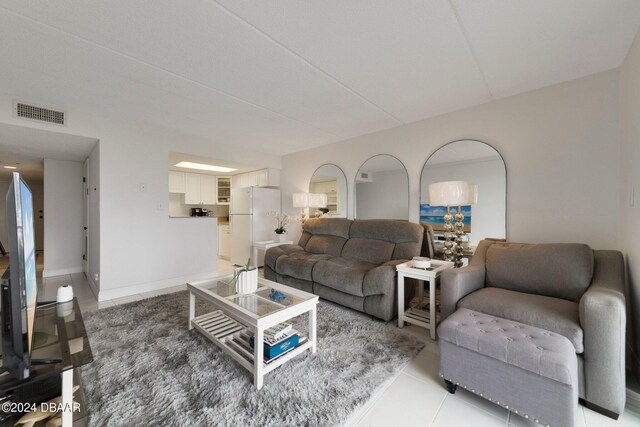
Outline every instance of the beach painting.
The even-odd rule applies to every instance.
[[[431,225],[435,231],[444,231],[444,216],[447,210],[446,206],[431,206],[428,204],[420,204],[420,222],[425,222]],[[467,233],[471,233],[471,205],[461,206],[461,210],[464,217],[463,223],[464,225],[463,230]],[[455,223],[455,214],[457,213],[458,207],[451,206],[450,211],[454,218],[453,222]]]

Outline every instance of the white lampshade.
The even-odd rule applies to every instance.
[[[296,208],[306,208],[310,206],[309,201],[310,203],[310,194],[308,193],[293,193],[293,207]]]
[[[467,201],[464,205],[473,205],[477,204],[478,200],[478,185],[476,184],[469,184],[468,186]]]
[[[469,184],[464,181],[449,181],[445,182],[441,182],[432,184],[429,184],[429,204],[432,206],[449,206],[464,205],[468,204],[469,190]]]
[[[309,194],[309,207],[318,208],[325,208],[327,205],[327,195],[323,193],[313,193]]]

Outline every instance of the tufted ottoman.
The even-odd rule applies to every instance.
[[[440,341],[440,375],[444,378],[450,393],[454,393],[458,385],[520,415],[543,425],[563,427],[574,427],[578,406],[578,384],[577,359],[573,345],[563,336],[524,324],[461,308],[442,322],[438,329]]]

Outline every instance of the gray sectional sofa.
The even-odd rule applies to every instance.
[[[393,220],[352,220],[341,218],[315,218],[306,221],[303,226],[303,232],[298,245],[283,245],[269,249],[265,255],[265,278],[316,294],[323,298],[388,321],[397,316],[396,265],[421,254],[425,228],[419,224]],[[408,299],[414,294],[409,290],[406,294]]]

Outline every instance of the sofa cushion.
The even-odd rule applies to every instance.
[[[375,264],[381,264],[391,260],[392,255],[395,248],[395,244],[385,241],[356,238],[350,238],[345,244],[342,251],[342,256]]]
[[[313,281],[315,282],[351,295],[360,296],[364,296],[363,289],[364,276],[377,265],[356,259],[340,257],[335,257],[330,259],[318,261],[313,269]]]
[[[418,224],[412,223],[406,221],[386,220],[354,220],[349,231],[349,237],[353,238],[372,239],[385,241],[393,243],[418,243],[418,252],[422,243],[422,237],[424,233],[423,227]]]
[[[409,259],[420,254],[424,232],[424,228],[418,224],[403,221],[387,220],[354,220],[351,226],[349,234],[350,238],[343,249],[342,256],[358,259],[369,262],[379,264],[395,259]]]
[[[312,271],[317,262],[321,260],[326,260],[332,258],[332,255],[320,254],[313,254],[306,252],[297,252],[290,255],[277,258],[275,271],[276,271],[278,275],[284,275],[299,279],[310,281],[312,280]]]
[[[312,235],[307,242],[305,248],[307,252],[318,254],[326,254],[334,256],[340,256],[347,239],[342,237],[327,235]]]
[[[313,235],[328,235],[340,237],[347,239],[349,238],[349,233],[353,220],[349,220],[345,218],[310,218],[304,222],[303,231]]]
[[[564,336],[573,344],[576,353],[584,352],[583,333],[579,320],[579,304],[563,299],[530,294],[492,287],[488,287],[469,294],[458,302],[457,307],[480,312],[498,317],[515,321],[550,331]]]
[[[350,227],[353,221],[343,218],[312,218],[304,222],[303,228],[303,232],[299,241],[299,245],[304,248],[305,251],[317,254],[328,254],[334,256],[340,256],[344,245],[349,237],[349,233]]]
[[[275,271],[277,259],[282,256],[289,255],[293,253],[300,252],[304,252],[304,250],[301,246],[288,244],[270,248],[265,252],[265,256],[264,261],[265,265],[272,269],[271,270]]]
[[[495,243],[488,248],[486,254],[486,282],[488,286],[564,299],[577,302],[589,286],[592,279],[594,262],[592,250],[585,244],[535,244]]]

